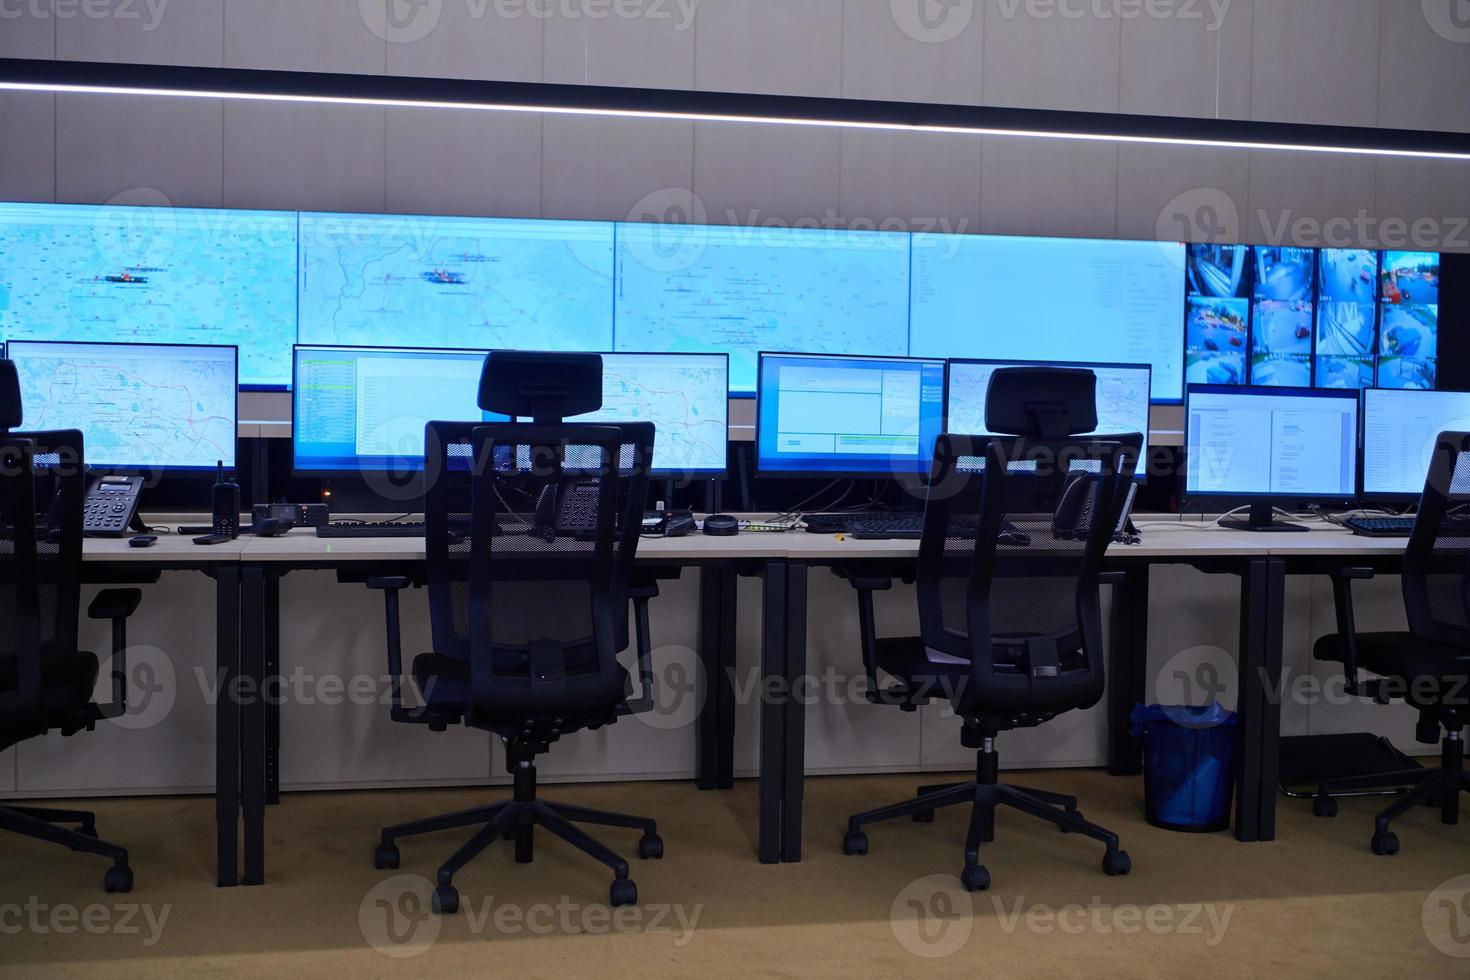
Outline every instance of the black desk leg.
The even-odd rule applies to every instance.
[[[800,862],[802,854],[802,819],[804,788],[805,697],[811,696],[812,687],[807,681],[807,632],[808,566],[790,562],[787,566],[786,643],[785,773],[782,810],[782,862]]]
[[[696,727],[696,784],[701,791],[718,789],[718,759],[721,699],[719,695],[721,630],[723,623],[722,608],[724,569],[719,566],[706,566],[700,570],[699,671],[697,682],[700,686]]]
[[[1142,740],[1131,733],[1131,715],[1133,706],[1145,701],[1147,682],[1148,616],[1150,568],[1145,564],[1130,565],[1123,572],[1124,582],[1113,586],[1108,688],[1108,769],[1112,775],[1136,775],[1142,772]]]
[[[1265,597],[1266,609],[1260,684],[1265,695],[1261,709],[1261,743],[1258,836],[1261,841],[1275,840],[1277,792],[1281,730],[1281,701],[1284,689],[1283,680],[1284,619],[1285,609],[1285,563],[1279,559],[1272,559],[1266,572]]]
[[[732,566],[722,572],[720,591],[720,632],[718,672],[714,689],[719,701],[717,716],[718,722],[716,764],[716,784],[718,789],[727,790],[734,787],[736,721],[736,703],[738,574]]]
[[[217,883],[219,887],[232,887],[238,885],[238,828],[240,816],[240,715],[236,686],[240,671],[240,597],[238,566],[222,564],[212,572],[216,585],[216,668],[218,688],[216,707],[216,808],[217,830]]]
[[[761,682],[758,692],[760,703],[760,752],[758,850],[760,862],[766,864],[779,863],[781,858],[782,818],[785,771],[785,721],[788,692],[782,689],[787,674],[786,639],[787,565],[780,560],[765,564],[763,582]]]
[[[1264,558],[1245,560],[1241,573],[1240,621],[1238,683],[1239,738],[1237,744],[1235,837],[1243,843],[1260,840],[1260,813],[1262,744],[1268,695],[1262,683],[1266,661],[1268,618],[1270,613],[1269,588],[1271,560]]]
[[[242,743],[241,747],[244,824],[244,885],[264,885],[264,827],[266,782],[265,747],[265,716],[263,610],[266,572],[262,567],[245,565],[241,573],[241,671],[244,695],[242,711]]]
[[[280,677],[280,573],[272,570],[266,573],[263,589],[263,606],[262,627],[264,647],[263,674],[267,681],[265,690],[270,696],[265,703],[265,772],[266,780],[265,801],[267,805],[279,805],[280,765],[280,730],[281,694],[284,689]]]

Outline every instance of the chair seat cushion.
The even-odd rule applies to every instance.
[[[456,708],[467,706],[471,700],[470,666],[468,662],[437,653],[426,653],[418,656],[413,660],[412,671],[413,677],[428,704],[435,707]],[[618,670],[625,691],[630,679],[625,669],[619,666]]]
[[[43,711],[49,714],[62,714],[82,709],[91,702],[99,670],[99,661],[94,653],[79,650],[68,657],[55,658],[43,653],[43,658],[49,662],[42,668],[41,699]],[[13,653],[0,653],[0,708],[14,704],[18,697],[15,692],[19,679],[18,661]]]
[[[1470,649],[1427,641],[1408,632],[1357,633],[1358,666],[1384,677],[1399,678],[1412,683],[1416,678],[1441,679],[1448,677],[1463,677],[1470,672]],[[1342,663],[1347,655],[1341,635],[1331,634],[1320,638],[1314,646],[1314,656],[1319,660]]]

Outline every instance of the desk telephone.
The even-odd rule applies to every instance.
[[[143,487],[143,478],[124,476],[101,476],[93,482],[87,493],[84,505],[84,533],[89,537],[102,537],[119,538],[127,536],[134,531],[145,531],[137,517],[137,512]]]

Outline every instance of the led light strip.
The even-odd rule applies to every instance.
[[[952,106],[786,96],[400,77],[0,59],[0,91],[189,98],[278,103],[528,113],[593,117],[771,125],[1234,149],[1470,161],[1470,134],[1428,132],[1279,123],[967,106]],[[432,90],[430,98],[367,94],[397,88],[419,93]],[[1003,120],[1004,124],[967,124],[966,118]],[[1036,127],[1015,124],[1035,119]],[[484,99],[463,98],[483,93]]]

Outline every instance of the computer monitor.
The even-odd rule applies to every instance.
[[[1438,435],[1447,431],[1470,431],[1470,392],[1369,388],[1364,391],[1362,455],[1360,494],[1364,500],[1407,503],[1420,499]]]
[[[1204,501],[1250,505],[1250,519],[1222,521],[1226,526],[1251,530],[1306,530],[1303,526],[1273,521],[1272,503],[1346,503],[1355,499],[1359,394],[1350,390],[1189,385],[1186,400],[1186,497],[1195,504]]]
[[[25,430],[77,429],[83,433],[86,461],[90,468],[121,472],[212,471],[221,460],[228,468],[236,465],[238,425],[238,349],[234,346],[162,345],[105,343],[9,341],[6,354],[16,365],[24,407]]]
[[[506,421],[506,417],[482,412],[478,406],[478,392],[487,350],[299,346],[294,348],[293,393],[293,468],[298,475],[345,476],[366,473],[409,473],[421,471],[424,464],[424,430],[429,421]]]
[[[1097,378],[1097,410],[1098,426],[1092,434],[1117,435],[1138,432],[1144,436],[1140,459],[1147,460],[1152,370],[1151,364],[1097,364],[1077,362],[1040,362],[956,359],[949,362],[946,431],[967,435],[993,435],[986,423],[986,406],[991,376],[999,369],[1019,367],[1048,368],[1078,368],[1091,370]],[[1139,466],[1138,479],[1144,478],[1146,467]]]
[[[936,441],[943,429],[945,361],[930,359],[762,353],[760,357],[757,414],[757,473],[763,476],[859,477],[910,476],[929,473]]]
[[[652,475],[656,477],[723,478],[727,473],[729,433],[730,359],[728,354],[620,353],[603,355],[603,409],[576,417],[571,422],[653,422],[656,430]]]

